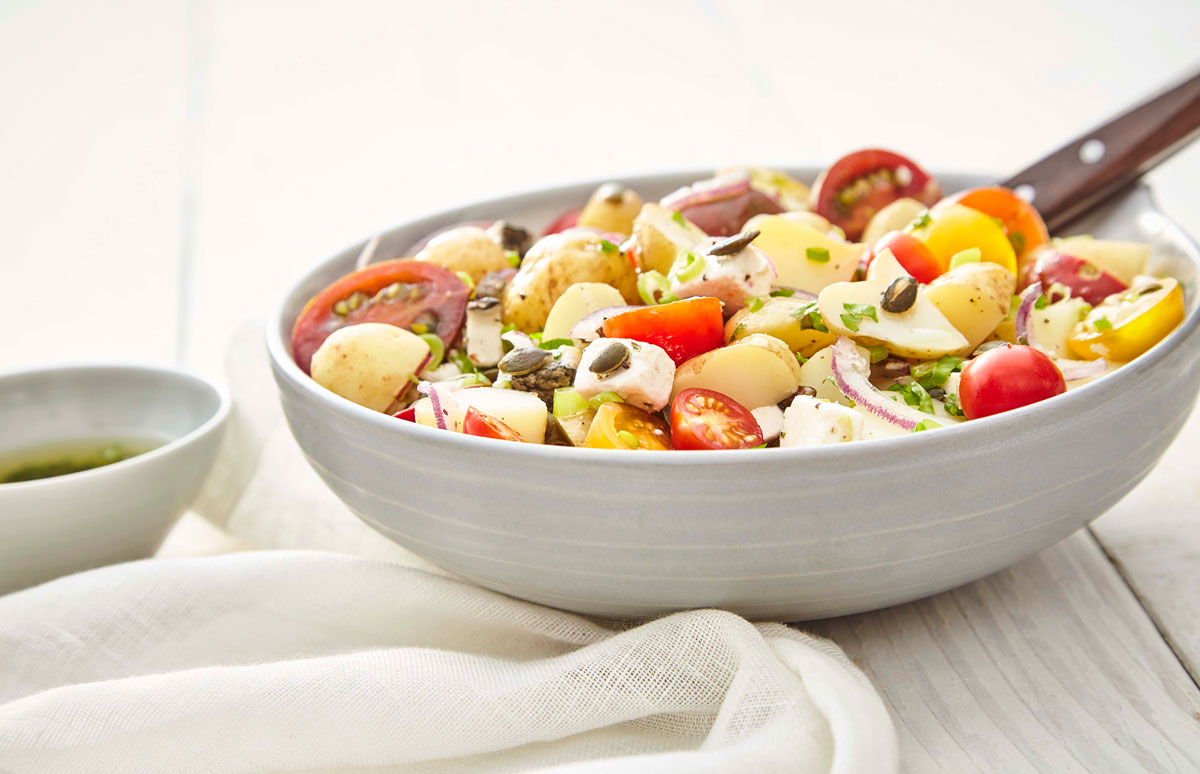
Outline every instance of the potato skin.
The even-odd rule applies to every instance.
[[[597,188],[579,216],[578,225],[596,229],[603,232],[612,232],[628,235],[633,232],[633,223],[643,206],[643,200],[635,191],[619,184],[609,183]]]
[[[412,331],[382,323],[362,323],[341,328],[333,332],[312,356],[312,378],[320,385],[345,398],[375,411],[385,411],[399,393],[408,387],[410,378],[429,354],[429,345]]]
[[[455,228],[436,235],[428,243],[415,257],[419,260],[435,263],[453,272],[466,272],[476,284],[488,273],[501,271],[510,266],[504,248],[481,227],[468,225]]]
[[[967,352],[972,351],[993,332],[1008,313],[1011,299],[1016,287],[1016,275],[995,263],[980,262],[962,265],[952,269],[935,279],[926,289],[925,295],[968,340]]]
[[[618,290],[628,304],[639,304],[635,269],[623,252],[606,247],[602,236],[588,229],[570,229],[543,238],[528,251],[517,273],[505,288],[504,301],[504,320],[518,329],[530,333],[542,330],[553,304],[571,285],[582,282],[598,282],[610,285]]]

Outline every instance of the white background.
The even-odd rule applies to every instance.
[[[421,213],[468,200],[570,179],[741,162],[824,164],[864,144],[893,147],[935,170],[963,168],[1006,175],[1200,64],[1200,2],[1034,2],[985,3],[543,2],[505,3],[164,0],[160,2],[0,0],[0,331],[0,368],[53,360],[116,357],[183,362],[217,374],[228,333],[245,316],[265,316],[301,270],[364,235]],[[1194,233],[1200,233],[1200,146],[1178,156],[1154,175],[1163,206]]]

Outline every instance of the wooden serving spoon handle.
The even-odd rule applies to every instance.
[[[1033,196],[1032,201],[1052,232],[1089,211],[1123,189],[1187,144],[1200,133],[1200,78],[1198,74],[1082,135],[1001,184]]]

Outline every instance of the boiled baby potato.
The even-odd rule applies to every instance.
[[[485,230],[477,226],[463,226],[448,230],[432,238],[415,257],[419,260],[434,263],[454,272],[466,272],[476,284],[488,273],[502,271],[510,266],[504,248]]]
[[[467,409],[472,406],[478,411],[502,422],[520,435],[524,442],[544,443],[548,416],[546,406],[536,394],[517,390],[486,387],[474,387],[455,391],[450,394],[453,405],[447,424],[452,420],[454,430],[462,432]],[[430,398],[423,398],[414,405],[416,422],[431,427],[436,427]]]
[[[529,249],[517,273],[505,288],[503,309],[505,321],[520,330],[532,333],[543,329],[553,305],[571,285],[582,282],[595,282],[610,285],[619,291],[626,303],[633,304],[639,303],[636,272],[626,255],[612,243],[593,231],[586,229],[570,229],[563,232],[546,236]]]
[[[573,328],[586,316],[601,309],[624,305],[625,301],[620,292],[611,286],[603,283],[589,282],[581,282],[572,285],[566,289],[554,304],[550,311],[545,323],[542,340],[569,339]]]
[[[853,338],[858,343],[866,345],[884,345],[890,353],[912,359],[935,359],[964,350],[968,343],[966,338],[925,295],[925,288],[907,274],[889,250],[884,250],[875,257],[866,280],[858,282],[840,282],[827,286],[818,296],[818,308],[831,332]],[[910,305],[901,312],[889,312],[884,307],[884,294],[894,281],[909,283],[915,288]]]
[[[769,297],[762,300],[761,306],[754,311],[748,306],[737,312],[726,324],[725,332],[728,343],[756,334],[766,334],[782,341],[794,352],[807,358],[835,341],[836,337],[833,333],[819,331],[805,325],[807,317],[804,313],[811,302],[789,297]]]
[[[760,232],[752,244],[766,252],[774,263],[778,274],[774,282],[776,286],[795,288],[816,294],[832,283],[850,281],[866,249],[866,245],[848,243],[836,237],[818,230],[808,223],[781,215],[768,215],[754,220],[754,228]]]
[[[646,203],[633,223],[633,236],[636,247],[634,252],[642,271],[657,271],[666,275],[677,260],[694,248],[709,235],[680,215],[655,203]]]
[[[925,204],[915,199],[906,197],[897,200],[880,209],[871,219],[863,232],[862,241],[867,244],[875,244],[881,238],[888,233],[895,230],[901,230],[928,208]]]
[[[614,232],[626,235],[633,234],[633,223],[643,206],[643,200],[635,191],[618,183],[605,183],[597,188],[581,212],[578,222],[578,226],[593,228],[603,232]]]
[[[781,213],[777,215],[758,215],[750,219],[744,226],[744,231],[758,230],[758,224],[763,218],[778,217],[795,222],[807,225],[824,234],[837,236],[840,230],[824,217],[814,212],[807,210],[798,210]]]
[[[1016,276],[999,264],[978,262],[958,266],[937,277],[924,291],[924,295],[954,326],[968,340],[967,352],[972,351],[990,335],[1007,314],[1016,285]]]
[[[1060,251],[1089,261],[1102,270],[1108,272],[1127,285],[1133,284],[1134,277],[1145,272],[1151,251],[1149,244],[1097,239],[1087,236],[1076,236],[1055,240],[1054,246]]]
[[[826,347],[815,354],[800,366],[801,376],[801,385],[813,389],[816,393],[814,397],[840,403],[847,406],[851,405],[852,401],[845,397],[833,379],[832,370],[832,348]],[[866,358],[870,354],[860,348]]]
[[[333,332],[313,355],[311,363],[311,375],[318,384],[341,396],[370,409],[381,412],[387,409],[397,395],[411,383],[410,379],[425,361],[430,352],[428,344],[409,330],[382,323],[362,323],[341,328]]]
[[[800,384],[800,364],[786,344],[778,339],[764,334],[754,334],[725,347],[713,350],[685,361],[676,370],[672,392],[672,401],[683,389],[694,388],[710,389],[734,399],[748,409],[772,405],[795,393]]]

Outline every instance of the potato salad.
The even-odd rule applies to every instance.
[[[601,185],[581,208],[567,210],[539,235],[509,221],[464,223],[427,236],[397,257],[368,262],[315,295],[298,317],[291,336],[294,361],[321,386],[368,409],[438,429],[512,442],[626,450],[700,450],[827,445],[940,429],[1046,400],[1102,376],[1150,349],[1185,319],[1184,295],[1177,279],[1149,272],[1149,245],[1073,236],[1052,239],[1036,209],[1008,188],[982,187],[945,196],[937,180],[904,155],[875,149],[853,152],[826,169],[810,187],[782,172],[758,167],[727,168],[653,202],[618,182]]]

